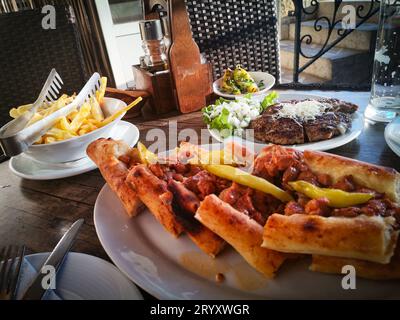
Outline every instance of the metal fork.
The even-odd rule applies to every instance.
[[[0,252],[0,300],[15,300],[16,296],[20,277],[21,269],[25,254],[25,246],[18,247],[16,246],[9,246],[3,248]]]

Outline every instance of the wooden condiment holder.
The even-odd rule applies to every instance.
[[[179,109],[183,113],[187,113],[199,110],[205,106],[207,102],[207,96],[212,93],[212,72],[209,64],[202,64],[200,51],[198,46],[192,37],[191,29],[188,15],[185,3],[185,0],[169,0],[169,14],[170,20],[172,43],[169,49],[169,66],[171,71]]]
[[[154,113],[159,115],[168,113],[172,111],[177,110],[174,95],[173,87],[171,79],[170,71],[168,70],[151,73],[150,71],[143,69],[138,65],[133,66],[133,70],[136,86],[136,90],[141,90],[146,91],[150,94],[149,101],[150,105],[154,112]]]
[[[105,95],[107,97],[119,99],[123,101],[128,105],[139,97],[143,99],[141,103],[140,103],[130,110],[127,113],[124,119],[129,119],[138,117],[142,115],[142,108],[146,105],[148,100],[150,96],[147,91],[135,90],[124,90],[113,88],[107,87]]]
[[[169,63],[168,64],[169,70],[153,73],[138,66],[133,66],[133,70],[136,84],[136,90],[143,90],[149,92],[150,96],[149,101],[152,108],[155,114],[164,114],[178,109],[181,113],[187,113],[199,110],[207,105],[207,97],[212,94],[212,67],[210,63],[201,63],[201,57],[199,48],[193,39],[188,14],[186,9],[185,0],[168,0],[168,13],[170,24],[170,30],[172,43],[168,50]],[[156,18],[147,13],[145,19]],[[150,9],[149,0],[145,2],[145,7]],[[150,1],[154,5],[155,1]]]

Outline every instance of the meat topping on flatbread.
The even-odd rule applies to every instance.
[[[157,163],[148,165],[149,171],[166,184],[166,188],[172,195],[171,204],[175,215],[187,230],[194,232],[200,228],[200,223],[193,218],[202,200],[208,195],[213,194],[218,194],[231,186],[232,182],[215,176],[198,166],[179,162],[165,164]]]
[[[262,226],[264,226],[269,216],[274,213],[282,213],[284,207],[282,203],[272,196],[250,188],[241,186],[234,182],[231,187],[223,191],[220,195],[220,199],[231,205],[235,209],[249,216]]]
[[[292,149],[288,149],[277,146],[271,146],[268,151],[258,156],[255,161],[253,174],[264,178],[273,182],[287,191],[293,193],[295,200],[286,204],[282,212],[286,215],[302,214],[315,215],[327,217],[356,217],[362,215],[369,216],[394,217],[397,221],[395,228],[400,230],[400,207],[383,194],[360,185],[356,183],[351,175],[343,177],[335,183],[332,183],[331,176],[324,174],[316,174],[311,171],[304,160],[303,153]],[[342,190],[348,192],[371,194],[373,197],[366,203],[359,205],[342,208],[334,208],[329,206],[329,202],[326,198],[322,197],[318,199],[311,199],[303,194],[294,191],[289,183],[294,181],[305,181],[318,187]],[[259,214],[265,218],[266,211],[262,211]],[[225,196],[223,200],[232,204]],[[252,215],[252,211],[248,209],[249,215]],[[266,214],[271,214],[268,210]],[[278,211],[274,213],[282,213]]]

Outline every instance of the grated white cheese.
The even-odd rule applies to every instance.
[[[315,100],[308,100],[304,101],[301,101],[293,103],[284,103],[286,102],[281,103],[281,109],[276,113],[272,116],[276,119],[281,118],[290,118],[296,120],[306,121],[315,120],[317,116],[322,115],[326,110],[330,108],[330,106]]]

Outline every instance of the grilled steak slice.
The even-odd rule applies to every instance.
[[[352,103],[346,102],[336,99],[319,99],[318,101],[322,103],[330,105],[332,107],[332,111],[336,112],[340,112],[344,113],[351,114],[355,113],[358,109],[358,106]]]
[[[351,126],[351,115],[345,113],[339,112],[328,112],[323,115],[318,117],[314,120],[308,122],[304,124],[305,132],[307,138],[309,142],[315,142],[330,139],[334,137],[345,133]]]
[[[337,134],[337,128],[340,122],[337,116],[333,113],[330,112],[316,118],[315,120],[309,121],[304,125],[305,131],[307,137],[309,142],[314,142],[318,141],[331,139],[333,137]]]
[[[352,115],[348,113],[340,112],[335,112],[335,113],[339,119],[341,124],[342,124],[347,128],[345,129],[350,129],[352,126]]]
[[[304,131],[303,126],[294,120],[287,118],[274,119],[270,114],[265,113],[257,119],[250,124],[250,128],[254,130],[254,137],[258,140],[263,142],[284,145],[301,144],[305,142]]]
[[[330,99],[329,98],[316,100],[326,105],[325,112],[321,115],[312,120],[307,121],[299,117],[295,120],[288,117],[279,118],[275,116],[283,106],[279,103],[266,109],[260,117],[250,123],[250,128],[254,130],[254,137],[263,142],[285,145],[300,144],[307,142],[315,142],[330,139],[334,137],[345,133],[352,126],[352,114],[358,110],[358,106],[353,104],[336,99]],[[286,103],[291,103],[295,105],[298,101],[286,101]]]

